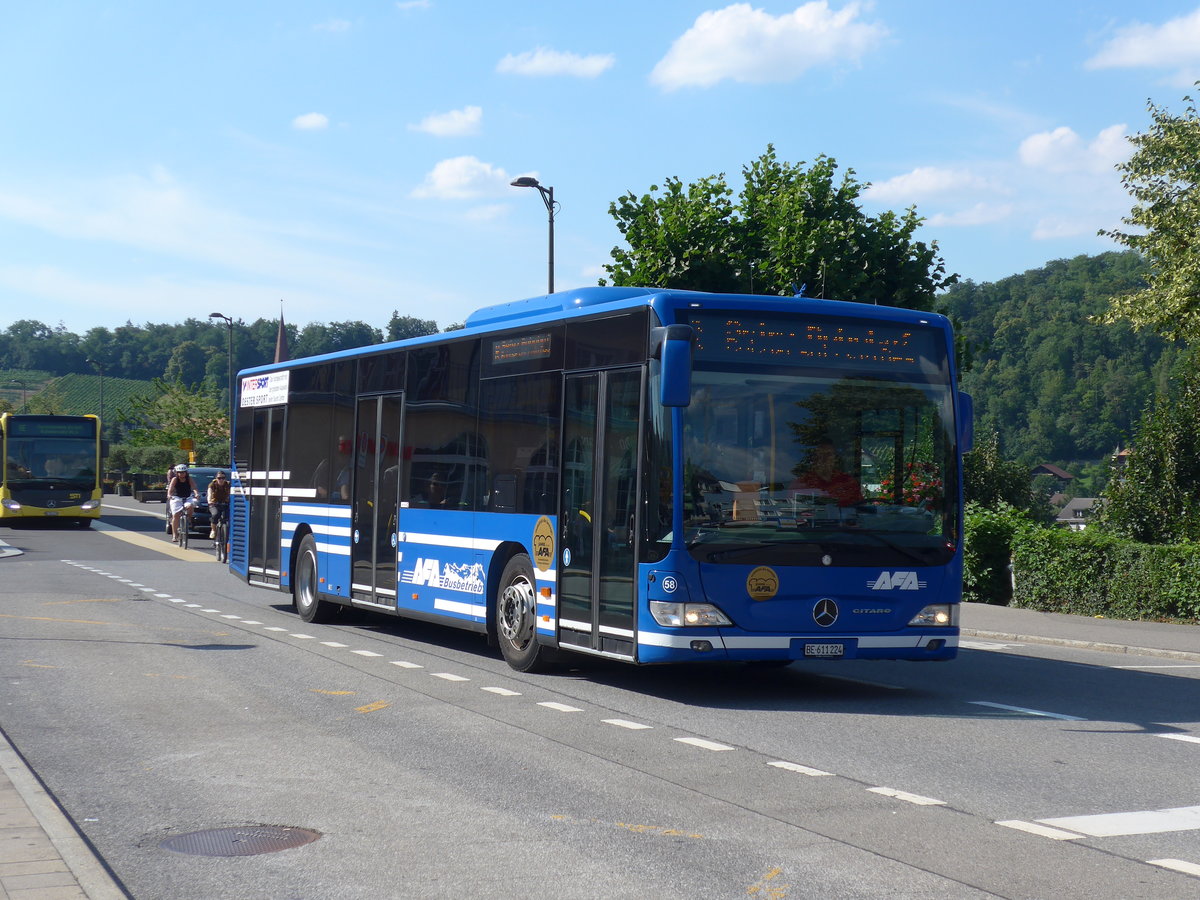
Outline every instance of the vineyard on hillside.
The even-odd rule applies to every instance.
[[[81,415],[101,413],[101,376],[89,374],[70,374],[56,378],[51,373],[20,370],[0,370],[0,400],[7,400],[15,411],[22,412],[22,401],[28,403],[32,411],[49,411],[59,414]],[[123,414],[131,413],[133,399],[154,395],[154,385],[149,381],[110,377],[104,377],[103,382],[104,417],[110,422],[118,421]]]
[[[54,393],[61,413],[74,415],[91,414],[101,414],[101,379],[98,375],[69,374],[51,381],[45,389]],[[122,413],[129,413],[133,399],[154,395],[152,382],[130,379],[106,377],[103,381],[105,418],[115,422]]]
[[[0,400],[5,400],[12,404],[14,410],[20,410],[22,402],[35,394],[54,378],[53,373],[45,371],[14,369],[0,369]]]

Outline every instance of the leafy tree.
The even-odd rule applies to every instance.
[[[135,446],[177,445],[180,440],[189,439],[196,443],[229,440],[229,425],[228,412],[212,395],[196,392],[180,383],[155,379],[156,395],[135,399],[131,403],[136,418],[128,433],[129,443]]]
[[[1200,117],[1194,100],[1186,95],[1184,113],[1175,115],[1149,101],[1148,107],[1152,122],[1150,129],[1130,139],[1136,149],[1129,160],[1119,166],[1122,182],[1136,203],[1123,222],[1137,230],[1101,232],[1144,255],[1153,267],[1145,289],[1121,295],[1114,299],[1106,320],[1127,319],[1136,326],[1150,328],[1171,339],[1180,338],[1194,344],[1200,337],[1200,206]]]
[[[51,384],[29,397],[26,405],[28,413],[47,415],[61,415],[67,412],[61,393],[55,384]]]
[[[974,448],[963,457],[964,499],[986,509],[998,510],[1014,508],[1033,521],[1049,522],[1052,516],[1047,497],[1034,492],[1028,468],[1020,463],[1004,459],[1001,453],[999,436],[995,431],[981,436],[977,435]]]
[[[1074,472],[1074,461],[1106,459],[1116,445],[1129,441],[1141,410],[1169,380],[1183,349],[1151,332],[1136,332],[1127,321],[1104,325],[1096,318],[1107,309],[1114,295],[1145,286],[1149,265],[1135,252],[1125,251],[1053,261],[1041,267],[991,283],[960,282],[944,295],[945,310],[959,323],[957,336],[973,348],[974,365],[961,376],[961,387],[974,397],[980,431],[997,430],[1010,457],[1029,466],[1052,461]]]
[[[863,213],[858,201],[866,186],[848,169],[838,181],[836,160],[822,155],[809,166],[780,162],[770,144],[765,153],[743,169],[743,188],[736,201],[723,173],[686,185],[673,176],[640,197],[630,193],[622,196],[608,208],[629,247],[612,249],[613,263],[605,266],[614,285],[652,285],[681,289],[791,295],[802,287],[809,296],[880,302],[909,308],[932,309],[937,292],[957,282],[957,275],[947,275],[936,244],[913,240],[922,220],[912,207],[901,215],[888,211],[874,218]]]
[[[327,324],[313,323],[305,327],[295,342],[289,342],[296,357],[307,356],[377,344],[383,342],[383,335],[380,330],[360,321],[348,321]],[[273,359],[274,343],[273,337],[271,355],[268,359]]]
[[[1200,540],[1200,500],[1196,488],[1200,481],[1200,433],[1195,426],[1200,417],[1200,369],[1194,366],[1185,371],[1173,391],[1159,397],[1156,403],[1146,411],[1139,425],[1125,468],[1110,481],[1095,521],[1101,529],[1141,542],[1165,544]]]
[[[164,378],[169,382],[177,382],[188,385],[198,385],[205,377],[209,351],[193,340],[188,340],[177,345],[172,352],[164,372]]]
[[[386,330],[387,341],[394,341],[439,333],[436,321],[419,319],[409,316],[401,316],[394,309]]]

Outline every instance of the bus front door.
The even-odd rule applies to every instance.
[[[636,658],[635,569],[639,425],[643,375],[639,368],[566,377],[561,513],[562,551],[560,559],[559,602],[560,643],[629,659]]]
[[[356,602],[395,609],[396,604],[397,568],[398,502],[402,446],[403,394],[361,398],[358,403],[356,436],[352,463],[354,470],[352,528],[352,597]]]

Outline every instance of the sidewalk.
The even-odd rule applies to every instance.
[[[118,884],[4,735],[0,731],[0,900],[128,900],[128,895]]]
[[[129,900],[125,893],[0,730],[0,900]],[[961,617],[961,632],[964,637],[1062,646],[1200,661],[1200,626],[1124,621],[1031,611],[964,602]]]
[[[962,603],[960,630],[964,637],[1046,644],[1121,653],[1130,653],[1166,658],[1200,661],[1200,625],[1181,625],[1150,622],[1140,622],[1043,612],[975,603]]]

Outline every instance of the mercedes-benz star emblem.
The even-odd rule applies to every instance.
[[[815,606],[813,612],[813,618],[817,625],[824,627],[829,627],[835,623],[839,614],[839,609],[837,603],[833,600],[829,598],[822,598]]]

